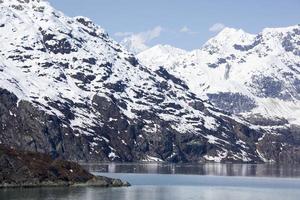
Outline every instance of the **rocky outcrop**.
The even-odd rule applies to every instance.
[[[281,128],[275,129],[275,127],[272,131],[276,133],[276,132],[278,132],[282,134],[267,134],[258,142],[257,147],[258,151],[262,153],[265,157],[267,160],[272,161],[278,163],[299,164],[300,162],[300,126],[296,125],[294,125],[288,128]]]
[[[45,186],[49,187],[60,186],[87,186],[110,187],[130,186],[127,182],[122,182],[121,180],[104,177],[96,177],[85,170],[79,165],[75,163],[62,160],[53,160],[49,155],[37,153],[17,151],[17,150],[0,145],[0,187],[40,187]]]

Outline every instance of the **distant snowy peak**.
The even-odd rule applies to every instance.
[[[247,33],[242,30],[239,30],[230,28],[226,28],[222,31],[216,36],[208,41],[200,50],[196,50],[195,52],[199,51],[203,53],[207,52],[213,57],[217,57],[222,59],[234,56],[236,58],[242,59],[241,62],[248,59],[254,55],[258,56],[260,58],[262,57],[293,54],[297,56],[300,55],[300,25],[291,26],[282,28],[267,28],[263,29],[263,31],[256,35]]]
[[[217,53],[220,54],[225,54],[229,52],[232,53],[235,51],[248,51],[254,48],[259,45],[264,46],[259,50],[266,50],[270,49],[275,52],[281,51],[280,50],[285,47],[281,44],[290,37],[292,37],[300,31],[299,25],[295,25],[297,26],[293,26],[281,28],[265,28],[261,33],[257,34],[250,34],[240,29],[228,28],[223,29],[219,34],[208,41],[202,48],[202,50],[207,51],[211,54]]]
[[[214,37],[204,44],[202,49],[213,52],[223,53],[229,50],[232,50],[234,44],[238,43],[239,44],[249,44],[255,39],[255,35],[247,33],[241,29],[228,28],[224,28],[223,30]]]
[[[163,66],[167,63],[165,62],[172,63],[180,58],[179,57],[184,55],[187,54],[187,51],[168,45],[157,45],[137,55],[137,57],[143,64],[155,67]]]
[[[212,62],[217,62],[225,63],[226,57],[228,64],[233,62],[228,59],[236,60],[240,59],[239,62],[244,62],[244,60],[254,56],[262,57],[271,56],[294,54],[296,56],[300,56],[300,25],[278,28],[266,28],[257,34],[251,34],[246,32],[241,29],[225,28],[214,37],[209,40],[200,48],[189,52],[173,47],[166,45],[158,45],[139,53],[137,57],[145,64],[150,66],[163,65],[167,67],[170,67],[174,65],[186,65],[190,64],[194,65],[198,63],[204,64],[208,64]]]
[[[186,53],[188,51],[186,51],[182,49],[177,48],[170,45],[157,45],[147,50],[150,52],[151,50],[154,54],[155,51],[158,55],[160,53],[174,55],[181,55]]]

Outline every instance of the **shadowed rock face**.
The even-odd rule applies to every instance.
[[[117,157],[115,161],[138,161],[144,158],[145,154],[156,155],[163,160],[173,162],[195,162],[201,160],[203,156],[207,155],[216,156],[221,149],[216,145],[208,143],[208,141],[200,135],[196,135],[192,133],[183,134],[178,132],[171,127],[169,122],[164,121],[153,115],[153,111],[136,112],[141,119],[151,119],[159,128],[155,133],[147,134],[144,129],[145,124],[142,120],[138,121],[132,121],[122,114],[117,100],[110,100],[104,97],[94,96],[93,101],[93,109],[97,110],[101,115],[101,119],[105,121],[103,126],[94,126],[93,129],[97,132],[99,136],[103,137],[110,141],[109,146],[105,141],[99,142],[97,146],[93,147],[98,153],[90,153],[91,148],[90,144],[93,140],[93,137],[86,135],[78,135],[72,128],[67,126],[66,121],[68,115],[72,120],[72,115],[70,109],[65,108],[64,111],[66,119],[61,119],[54,115],[50,115],[38,109],[29,102],[23,101],[18,102],[17,97],[6,90],[0,89],[0,113],[1,125],[0,134],[2,143],[15,147],[19,149],[37,152],[49,153],[52,158],[61,158],[93,162],[94,161],[110,161],[107,155],[111,153],[111,148],[115,148]],[[251,158],[253,162],[260,162],[260,158],[256,157],[254,143],[262,134],[249,129],[245,126],[234,121],[229,118],[222,119],[215,116],[224,126],[218,130],[225,132],[228,136],[221,138],[229,143],[222,142],[222,144],[234,151],[239,151],[239,147],[230,145],[231,142],[239,139],[246,140],[251,132],[251,136],[248,142],[249,147],[247,151],[251,153]],[[203,111],[206,109],[200,101],[196,102],[190,106]],[[167,105],[166,108],[171,107],[175,109],[181,109],[175,105]],[[61,108],[59,104],[53,104]],[[111,117],[116,120],[110,121]],[[210,134],[215,134],[213,130]],[[234,159],[224,159],[230,161]],[[190,119],[193,120],[201,120],[199,119]]]
[[[49,153],[54,159],[60,155],[65,155],[62,157],[74,160],[92,159],[87,152],[90,150],[83,147],[88,144],[89,140],[88,138],[79,137],[75,137],[76,132],[67,127],[63,127],[63,122],[56,116],[47,114],[33,106],[31,103],[24,101],[20,101],[17,106],[17,100],[16,96],[5,90],[0,89],[0,107],[1,129],[0,133],[1,137],[1,143],[21,149],[31,151],[45,153]]]
[[[300,137],[299,126],[291,126],[291,127],[287,129],[276,130],[276,129],[272,130],[275,132],[279,132],[282,134],[276,135],[265,135],[265,137],[258,143],[257,148],[268,159],[278,163],[287,163],[291,164],[300,163]]]
[[[85,170],[79,165],[75,163],[62,160],[54,160],[48,155],[23,151],[19,151],[0,145],[0,187],[30,187],[53,186],[88,186],[111,187],[128,186],[128,183],[123,182],[120,180],[103,177],[96,177]]]
[[[300,56],[300,44],[299,40],[294,39],[295,37],[300,35],[300,30],[295,28],[288,35],[283,38],[282,47],[288,52],[292,52],[294,55],[299,56]]]
[[[255,101],[247,96],[237,93],[232,93],[228,92],[226,93],[220,92],[222,93],[214,94],[207,94],[211,102],[218,107],[223,109],[229,112],[234,113],[238,113],[250,111],[254,108],[256,107]]]
[[[287,95],[281,94],[285,91],[284,84],[284,83],[275,79],[272,77],[258,76],[254,76],[253,79],[253,84],[257,85],[256,89],[257,91],[257,95],[261,97],[267,97],[283,99],[289,99],[292,97]]]

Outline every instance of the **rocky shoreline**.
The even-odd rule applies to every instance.
[[[76,163],[57,159],[52,159],[49,155],[24,151],[20,151],[0,145],[0,188],[21,187],[80,187],[84,186],[103,187],[118,187],[127,186],[131,185],[127,182],[122,181],[118,179],[114,179],[106,177],[92,175]]]

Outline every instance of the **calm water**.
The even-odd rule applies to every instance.
[[[225,176],[241,176],[264,177],[293,177],[291,178],[300,177],[300,166],[285,166],[270,164],[221,164],[217,163],[201,164],[170,164],[158,163],[148,164],[138,163],[140,164],[132,163],[123,164],[113,163],[102,164],[88,164],[83,165],[86,169],[92,172],[103,173],[101,172],[110,173],[131,173],[154,174],[181,174],[202,175]]]
[[[126,188],[95,188],[91,187],[85,188],[48,188],[26,189],[8,189],[0,190],[0,200],[81,200],[180,200],[243,200],[266,200],[270,199],[275,200],[300,200],[300,168],[296,166],[288,167],[269,165],[241,165],[217,164],[195,165],[178,165],[156,164],[98,164],[96,165],[85,165],[85,167],[97,175],[104,175],[112,177],[119,178],[129,181],[133,186]]]

